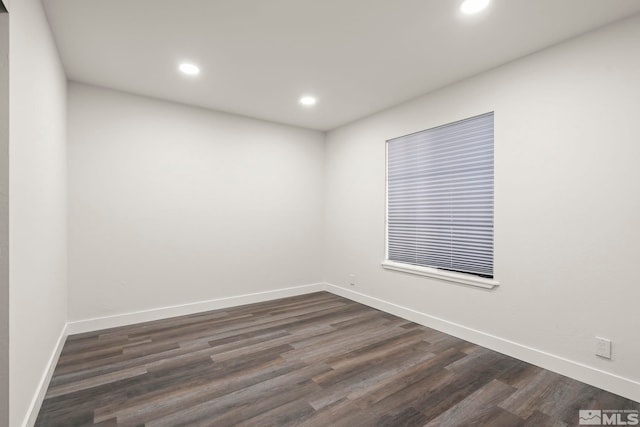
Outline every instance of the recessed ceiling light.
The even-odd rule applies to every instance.
[[[304,105],[305,106],[312,106],[316,104],[317,103],[317,99],[315,97],[311,96],[302,96],[299,100],[300,104]]]
[[[486,8],[489,4],[491,0],[465,0],[460,7],[460,11],[465,14],[475,14],[480,12]]]
[[[183,74],[191,76],[195,76],[199,74],[200,74],[200,69],[197,65],[190,63],[182,63],[179,65],[179,69]]]

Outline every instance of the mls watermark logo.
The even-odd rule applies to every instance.
[[[637,410],[579,410],[579,425],[617,426],[634,426],[639,424],[639,414]]]
[[[601,425],[602,418],[600,410],[579,410],[579,425]]]

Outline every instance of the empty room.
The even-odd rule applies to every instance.
[[[640,251],[640,0],[0,0],[0,426],[278,426],[506,426],[638,425],[640,418],[640,284],[636,270]]]

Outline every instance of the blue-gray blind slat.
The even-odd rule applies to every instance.
[[[494,116],[492,112],[446,125],[390,140],[387,147],[387,226],[388,258],[392,261],[493,277],[494,167]]]

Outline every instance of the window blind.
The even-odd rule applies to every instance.
[[[391,261],[473,274],[493,278],[494,158],[494,116],[492,112],[387,141],[387,257]]]

